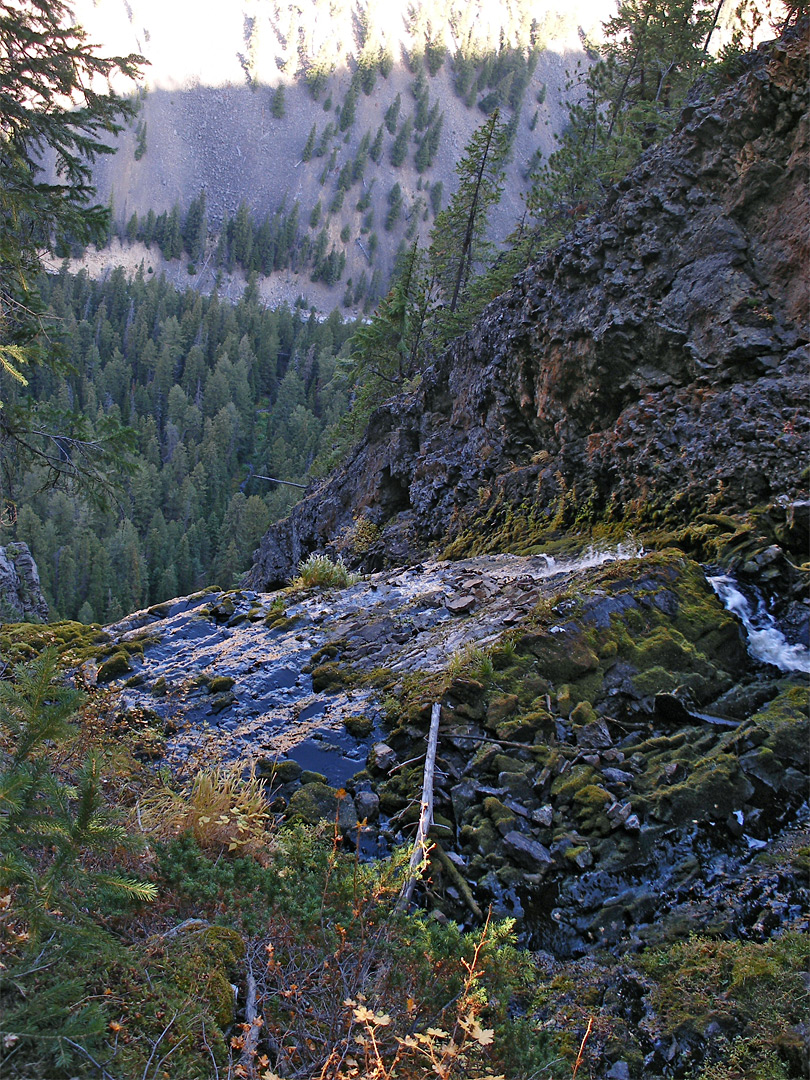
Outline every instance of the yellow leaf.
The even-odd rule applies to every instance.
[[[482,1029],[478,1023],[474,1022],[470,1030],[471,1037],[482,1046],[486,1046],[491,1045],[494,1040],[494,1029]]]
[[[376,1025],[383,1027],[387,1026],[391,1024],[391,1016],[388,1014],[373,1014],[373,1020]]]

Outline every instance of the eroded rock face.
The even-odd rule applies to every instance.
[[[809,426],[804,402],[809,357],[806,301],[807,231],[807,41],[797,40],[765,46],[750,58],[742,80],[715,100],[684,109],[679,129],[665,144],[651,151],[615,190],[604,214],[581,224],[558,249],[538,260],[426,373],[418,393],[389,402],[374,415],[364,440],[343,470],[319,486],[265,537],[256,556],[250,583],[262,589],[289,579],[302,555],[330,545],[361,512],[383,527],[382,540],[370,555],[381,564],[402,561],[433,545],[468,535],[498,520],[501,513],[524,502],[536,515],[552,517],[564,500],[608,517],[661,508],[672,517],[709,508],[739,511],[761,502],[807,498],[796,460],[806,449]]]
[[[37,566],[27,545],[21,542],[15,542],[0,548],[0,620],[9,622],[26,621],[32,620],[45,622],[48,618],[48,607],[42,592]]]

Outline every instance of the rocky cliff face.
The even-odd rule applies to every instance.
[[[48,621],[48,607],[42,592],[37,566],[27,545],[23,543],[12,543],[0,548],[0,618],[4,621]]]
[[[655,517],[672,522],[706,510],[744,511],[757,504],[794,501],[806,494],[806,476],[795,467],[810,429],[804,407],[808,354],[807,303],[807,33],[759,48],[739,81],[715,99],[685,108],[677,131],[666,144],[649,152],[616,189],[602,215],[583,222],[558,249],[540,259],[488,308],[479,324],[438,359],[415,394],[393,400],[375,414],[365,438],[343,470],[318,486],[263,539],[250,577],[253,587],[269,587],[289,578],[301,556],[341,539],[350,542],[357,515],[369,517],[382,531],[366,565],[405,561],[426,549],[451,543],[455,554],[481,549],[484,536],[500,533],[490,549],[510,544],[503,525],[518,512],[536,526],[576,517],[649,522]]]

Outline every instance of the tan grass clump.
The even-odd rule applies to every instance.
[[[190,831],[202,850],[218,852],[225,851],[256,855],[267,850],[269,815],[262,782],[253,775],[244,780],[236,769],[212,769],[201,770],[193,779],[190,790],[179,792],[166,787],[142,801],[138,809],[138,819],[143,832],[158,839],[166,839]]]

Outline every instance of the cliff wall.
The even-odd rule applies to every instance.
[[[805,407],[808,360],[807,289],[808,33],[762,46],[748,58],[740,80],[716,97],[686,107],[674,136],[650,152],[612,193],[604,212],[581,223],[557,249],[545,255],[425,372],[419,391],[390,401],[373,416],[365,438],[342,469],[312,490],[263,540],[250,575],[253,587],[269,587],[289,578],[301,557],[348,536],[358,515],[368,516],[382,531],[373,553],[376,566],[416,558],[424,549],[455,543],[456,552],[470,550],[514,508],[549,522],[560,512],[629,521],[638,515],[672,520],[707,510],[744,511],[755,505],[806,499],[806,477],[796,465],[810,429]]]

